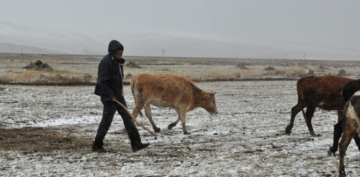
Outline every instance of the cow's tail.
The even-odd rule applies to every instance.
[[[135,105],[135,107],[133,112],[134,114],[135,109],[142,118],[143,116],[143,115],[140,108],[137,106],[137,102],[136,99],[137,101],[136,97],[135,92],[134,93],[136,79],[132,79],[130,84],[131,86],[131,91],[134,99]]]
[[[131,86],[131,91],[134,98],[135,99],[134,91],[135,79],[132,79],[130,84]]]

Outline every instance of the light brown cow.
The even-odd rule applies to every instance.
[[[216,114],[218,113],[215,100],[215,93],[206,92],[197,87],[194,83],[185,78],[177,76],[161,74],[157,75],[144,74],[140,74],[131,79],[131,88],[135,102],[135,107],[132,114],[136,118],[138,114],[141,114],[141,111],[144,107],[146,115],[150,121],[155,132],[160,132],[160,129],[155,124],[152,118],[150,104],[159,107],[167,107],[175,109],[178,115],[178,119],[174,123],[169,124],[168,129],[173,128],[181,120],[184,134],[189,134],[186,128],[186,113],[196,108],[200,107],[212,114]]]

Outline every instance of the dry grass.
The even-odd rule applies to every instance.
[[[13,80],[10,76],[6,75],[7,76],[0,76],[0,84],[4,84],[13,82]]]
[[[303,68],[308,68],[309,66],[309,62],[297,62],[296,65],[296,67]]]
[[[26,80],[33,78],[37,75],[38,75],[38,72],[33,70],[28,70],[22,73],[20,73],[16,76],[15,80],[21,81]],[[42,71],[41,73],[43,73]]]
[[[282,67],[277,67],[277,69],[273,71],[266,71],[261,69],[260,66],[255,67],[244,70],[235,69],[221,70],[212,70],[204,74],[204,77],[210,79],[227,79],[234,78],[235,75],[239,73],[241,75],[241,79],[257,79],[270,76],[275,76],[281,78],[296,78],[300,76],[305,76],[307,68],[308,69],[310,68],[303,66]]]
[[[48,152],[58,150],[84,151],[89,151],[91,146],[91,139],[82,137],[72,136],[67,136],[64,134],[54,131],[49,130],[42,128],[31,128],[9,129],[5,129],[0,127],[0,145],[1,143],[0,150],[3,151],[12,151],[35,152]]]
[[[263,71],[258,70],[254,70],[250,69],[248,70],[243,70],[240,72],[243,78],[257,78],[263,75]]]
[[[223,79],[227,79],[232,77],[235,73],[235,72],[230,70],[230,71],[214,70],[212,70],[204,74],[204,77],[208,78]]]
[[[306,74],[306,70],[310,68],[303,66],[292,66],[294,67],[289,67],[284,69],[278,70],[280,71],[282,75],[289,77],[298,76],[302,76]]]
[[[79,73],[65,70],[41,71],[32,70],[20,71],[16,71],[10,70],[0,76],[0,83],[5,84],[20,83],[18,84],[24,83],[22,84],[44,85],[50,84],[75,85],[80,85],[89,84],[93,82],[95,80],[92,75],[88,74]]]
[[[205,78],[214,79],[228,79],[233,78],[238,74],[242,75],[241,76],[241,78],[260,78],[264,73],[263,71],[251,69],[243,70],[235,69],[232,69],[228,70],[213,70],[206,73],[204,75]]]
[[[177,75],[196,81],[226,81],[256,79],[297,79],[305,75],[306,69],[312,68],[316,75],[337,74],[341,66],[348,66],[351,68],[344,68],[348,74],[347,76],[356,75],[359,67],[353,67],[358,65],[359,62],[327,61],[307,61],[291,60],[243,59],[228,59],[220,60],[217,58],[200,58],[158,57],[135,57],[126,56],[127,62],[131,61],[139,64],[144,68],[125,68],[126,72],[130,72],[134,75],[142,73],[163,73]],[[13,54],[0,54],[0,60],[3,66],[0,70],[0,84],[55,85],[92,85],[96,82],[97,68],[102,56],[61,55]],[[23,66],[31,61],[35,61],[40,60],[50,65],[54,68],[58,68],[51,71],[40,71],[36,70],[30,71],[23,71]],[[265,66],[274,66],[276,70],[272,71],[264,71]],[[239,69],[236,64],[245,64],[248,69]],[[131,77],[126,77],[125,82],[131,81]],[[320,65],[326,69],[320,69]],[[91,77],[85,77],[86,74]],[[332,66],[340,66],[335,68]]]

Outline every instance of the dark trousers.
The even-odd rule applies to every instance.
[[[98,147],[102,147],[103,145],[103,141],[108,131],[111,124],[116,111],[121,115],[125,127],[131,142],[131,145],[134,146],[141,144],[141,139],[138,131],[131,117],[126,110],[125,110],[119,105],[115,102],[109,101],[103,101],[103,115],[100,123],[98,128],[94,143],[93,145]],[[127,105],[126,104],[125,100],[118,100],[125,106]]]

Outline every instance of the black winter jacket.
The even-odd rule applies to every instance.
[[[101,102],[110,101],[112,97],[114,97],[118,100],[122,102],[125,102],[123,95],[123,78],[124,74],[123,69],[123,65],[125,61],[124,59],[115,59],[110,53],[107,55],[105,55],[99,64],[98,69],[98,76],[96,85],[95,90],[95,94],[101,97]]]

